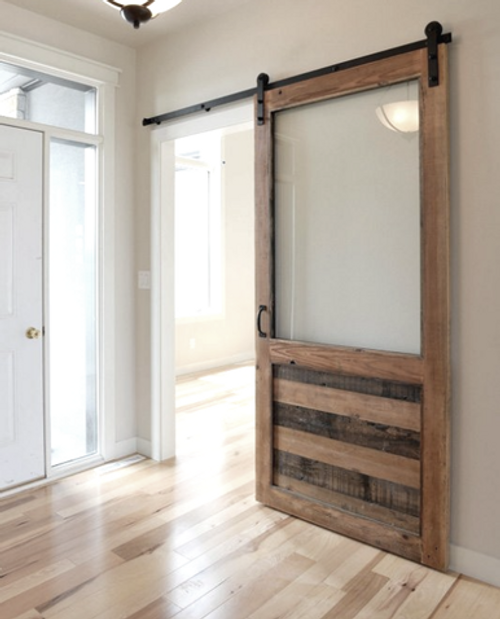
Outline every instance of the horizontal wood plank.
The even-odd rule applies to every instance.
[[[311,433],[316,435],[341,441],[417,460],[420,459],[420,434],[413,431],[361,420],[355,417],[349,417],[328,412],[318,411],[292,405],[274,402],[273,411],[273,424]]]
[[[359,446],[346,444],[341,442],[278,426],[274,430],[274,445],[276,449],[294,454],[350,470],[357,471],[364,474],[414,488],[420,488],[420,463],[414,460],[380,452]]]
[[[273,365],[273,378],[337,389],[357,393],[416,403],[422,403],[422,385],[379,378],[371,378],[310,369],[292,364]]]
[[[419,534],[420,528],[420,519],[416,517],[383,507],[379,505],[324,488],[277,473],[274,480],[275,485],[281,488],[324,503],[326,505],[330,505],[347,512],[354,514],[394,527],[411,532],[415,534]]]
[[[332,413],[349,416],[380,424],[413,430],[419,432],[421,427],[421,420],[420,405],[413,402],[407,402],[381,397],[349,392],[341,390],[278,379],[274,379],[274,400],[280,402]]]
[[[421,49],[413,52],[378,60],[376,72],[372,63],[367,63],[338,72],[333,72],[307,80],[300,81],[282,88],[271,89],[266,94],[266,108],[271,112],[313,102],[379,87],[382,83],[387,85],[416,78],[422,73],[421,58]]]
[[[282,475],[315,486],[369,503],[373,503],[389,510],[409,515],[416,518],[420,518],[420,490],[368,476],[355,471],[351,471],[282,451],[274,450],[274,475]]]
[[[269,345],[270,362],[274,364],[291,364],[315,370],[372,378],[378,378],[419,384],[423,383],[423,359],[419,356],[362,349],[308,344],[283,340],[270,340]]]

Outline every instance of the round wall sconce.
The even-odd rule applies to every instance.
[[[376,109],[376,114],[381,123],[390,130],[402,133],[412,133],[419,130],[419,102],[415,100],[407,100],[384,104]]]

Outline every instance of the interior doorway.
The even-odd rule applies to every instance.
[[[152,181],[159,191],[153,195],[152,216],[152,333],[153,360],[152,373],[152,440],[151,450],[153,458],[163,460],[175,455],[175,381],[177,373],[185,375],[245,361],[254,361],[254,279],[253,122],[253,106],[249,103],[224,110],[216,110],[208,116],[175,123],[152,133],[153,147],[157,155]],[[197,241],[197,252],[201,248],[205,259],[197,260],[202,266],[194,267],[190,250],[176,242],[177,233],[176,208],[176,165],[179,176],[185,175],[185,184],[190,185],[189,177],[198,179],[197,187],[207,186],[207,166],[201,154],[203,148],[196,145],[197,140],[210,142],[218,141],[216,149],[220,167],[220,210],[203,218],[205,230],[212,233],[212,242],[219,245],[210,251],[206,242]],[[182,260],[182,253],[188,269],[182,276],[175,259]],[[202,219],[199,213],[186,215],[187,223]],[[176,306],[173,300],[177,294],[185,296]]]
[[[253,360],[255,356],[253,320],[255,301],[254,238],[254,138],[252,125],[245,124],[192,135],[175,141],[175,310],[176,376]]]
[[[248,123],[180,138],[175,141],[175,260],[176,432],[177,456],[192,448],[193,425],[206,428],[202,435],[212,446],[222,439],[225,431],[239,418],[255,411],[247,393],[253,393],[255,353],[253,316],[255,304],[254,207],[254,134],[252,125]]]

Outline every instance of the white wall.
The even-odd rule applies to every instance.
[[[116,338],[115,350],[105,352],[113,358],[114,373],[106,378],[115,386],[116,421],[116,433],[111,441],[114,445],[112,456],[116,457],[135,451],[136,441],[135,388],[135,326],[134,227],[134,143],[136,136],[135,92],[136,55],[134,50],[108,41],[88,33],[59,23],[0,1],[0,29],[4,32],[120,69],[119,85],[116,91],[115,126],[116,136],[116,180],[114,189],[116,218],[114,224],[115,252],[115,268],[114,282],[116,301],[116,314],[115,318]]]
[[[500,227],[498,153],[500,138],[500,117],[496,111],[500,100],[500,3],[496,0],[419,0],[386,0],[382,3],[371,0],[306,0],[302,2],[254,0],[214,21],[195,26],[141,50],[138,59],[138,112],[140,117],[153,115],[253,86],[258,73],[265,71],[274,80],[424,38],[425,24],[436,19],[455,36],[450,49],[451,77],[452,251],[452,367],[453,392],[452,415],[452,567],[500,585],[500,502],[498,498],[500,421],[497,384],[500,371],[500,288],[496,280],[500,250]],[[149,267],[149,130],[138,130],[140,174],[136,220],[139,268]],[[138,362],[141,369],[138,387],[138,406],[143,415],[147,414],[149,401],[149,300],[142,296],[138,306]],[[141,416],[138,431],[147,431],[147,421]]]
[[[182,374],[242,361],[253,360],[255,356],[254,337],[254,286],[254,179],[253,170],[254,154],[253,131],[249,129],[222,135],[222,166],[223,252],[223,297],[222,312],[214,317],[203,319],[184,319],[177,322],[175,334],[176,356],[176,373]],[[190,346],[193,339],[195,346]]]

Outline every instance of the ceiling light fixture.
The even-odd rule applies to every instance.
[[[148,0],[144,2],[136,4],[111,0],[104,0],[105,3],[119,10],[122,16],[125,20],[133,25],[135,29],[139,28],[141,24],[147,23],[151,19],[162,13],[167,11],[179,4],[183,0]]]

